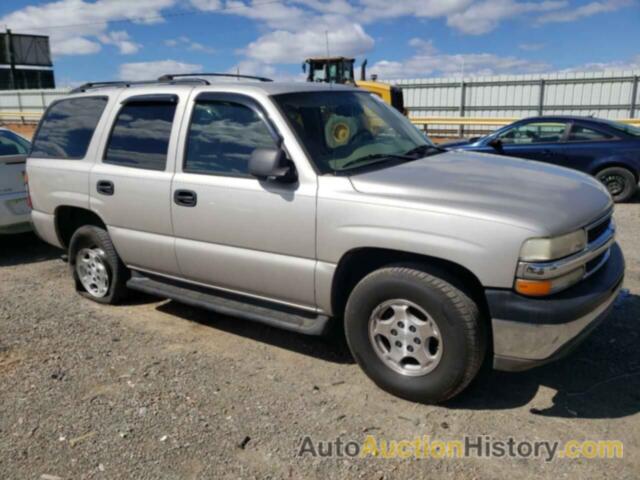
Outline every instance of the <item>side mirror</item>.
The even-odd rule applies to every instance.
[[[497,151],[502,151],[503,149],[503,142],[498,138],[494,138],[488,142],[488,145]]]
[[[253,151],[250,158],[248,168],[250,174],[261,180],[275,180],[285,182],[292,182],[297,179],[294,166],[287,158],[283,148],[258,148]]]

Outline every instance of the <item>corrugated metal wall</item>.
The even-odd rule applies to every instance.
[[[640,89],[638,85],[640,70],[625,71],[557,73],[553,74],[478,77],[452,78],[406,79],[391,82],[403,88],[406,106],[411,117],[463,116],[470,117],[524,117],[545,114],[593,115],[611,119],[622,119],[638,117],[640,113]],[[464,127],[468,133],[478,130],[488,130],[484,127]],[[451,127],[440,127],[436,125],[429,130],[451,130]]]

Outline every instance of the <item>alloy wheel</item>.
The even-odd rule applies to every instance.
[[[98,248],[82,248],[76,256],[75,268],[78,278],[85,289],[90,295],[96,298],[100,298],[104,297],[108,294],[110,285],[110,271],[104,259],[105,254],[103,250]]]
[[[421,376],[429,373],[437,367],[442,357],[443,348],[442,337],[435,321],[424,309],[412,302],[402,299],[394,299],[383,302],[374,309],[369,319],[369,337],[377,355],[385,365],[400,374],[410,376]]]

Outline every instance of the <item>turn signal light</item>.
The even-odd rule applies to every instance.
[[[542,279],[538,280],[534,279],[516,279],[514,288],[519,294],[530,296],[546,296],[563,290],[570,287],[584,278],[585,271],[585,267],[583,266],[568,273],[552,279]]]
[[[550,280],[535,280],[517,279],[515,283],[515,289],[518,293],[529,296],[542,296],[551,295],[553,288],[553,282]]]

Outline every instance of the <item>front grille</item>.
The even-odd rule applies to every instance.
[[[588,274],[594,273],[597,268],[601,266],[600,264],[609,253],[609,250],[606,250],[606,251],[602,253],[588,262],[585,264],[586,272]]]
[[[590,228],[587,232],[588,239],[588,243],[591,243],[600,237],[607,229],[610,225],[611,221],[611,217],[607,217],[601,221],[601,222]]]
[[[600,221],[587,228],[587,236],[589,245],[605,242],[613,233],[612,217],[609,215]],[[608,247],[606,250],[590,260],[585,265],[585,276],[587,277],[593,274],[601,268],[607,261],[611,250]]]

